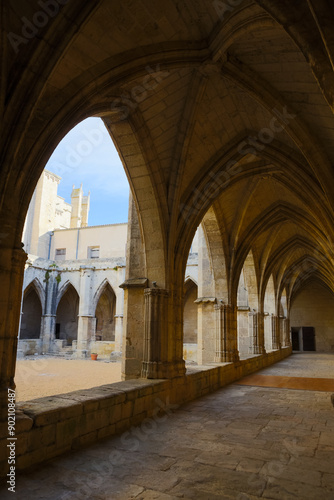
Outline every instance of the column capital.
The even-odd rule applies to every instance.
[[[210,304],[208,303],[216,304],[217,302],[217,298],[215,297],[198,297],[194,302],[198,304]]]
[[[119,284],[119,288],[125,289],[136,288],[142,288],[146,289],[148,284],[148,279],[146,278],[132,278],[125,280],[120,286]]]
[[[152,297],[156,296],[168,297],[169,295],[169,291],[165,289],[159,288],[145,288],[144,291],[144,295],[147,296],[152,296]]]

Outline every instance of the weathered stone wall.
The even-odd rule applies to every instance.
[[[241,357],[247,357],[250,352],[250,348],[249,325],[249,307],[245,306],[246,307],[239,306],[238,309],[238,347],[239,353]]]
[[[101,259],[91,259],[57,262],[56,268],[52,267],[52,261],[34,257],[30,255],[28,260],[27,269],[25,269],[23,291],[33,286],[41,304],[42,316],[41,339],[51,336],[51,344],[43,347],[42,352],[60,352],[60,347],[55,338],[55,325],[59,318],[62,306],[61,300],[70,289],[79,298],[79,323],[73,320],[73,311],[66,320],[66,306],[63,316],[63,323],[59,337],[63,339],[67,328],[72,327],[66,336],[67,339],[81,341],[80,336],[82,332],[82,324],[86,318],[90,319],[92,328],[95,318],[97,305],[100,297],[106,287],[110,286],[115,296],[115,305],[113,323],[113,333],[115,337],[114,347],[116,351],[121,351],[122,339],[124,292],[119,286],[124,280],[125,270],[125,258]],[[31,345],[20,343],[20,355],[31,353]],[[47,286],[46,279],[48,273],[50,282],[58,275],[60,280],[57,287]],[[91,331],[92,335],[88,340],[88,345],[91,340],[95,341],[95,332]],[[55,320],[52,324],[46,320],[49,316],[53,316]],[[22,323],[24,326],[27,312],[23,311]],[[107,350],[103,350],[105,355]]]
[[[316,351],[334,352],[334,320],[333,316],[334,304],[334,297],[328,290],[321,286],[316,284],[312,284],[301,292],[292,303],[291,312],[291,327],[315,327]]]
[[[17,404],[16,427],[16,469],[21,470],[75,449],[88,445],[112,435],[120,433],[149,419],[155,423],[165,414],[169,415],[172,410],[170,405],[179,405],[214,391],[248,374],[270,365],[290,355],[291,348],[284,349],[238,362],[188,369],[186,376],[168,380],[131,380],[55,396],[38,399]],[[1,477],[7,473],[7,439],[0,440],[0,465]],[[0,436],[6,436],[8,422],[1,422]]]

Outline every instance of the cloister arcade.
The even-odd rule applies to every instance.
[[[1,52],[0,109],[1,114],[0,243],[0,399],[6,408],[8,388],[15,388],[15,367],[26,255],[21,244],[24,220],[35,186],[53,150],[70,129],[89,116],[101,117],[122,159],[131,190],[125,275],[119,284],[124,292],[124,317],[116,328],[122,328],[122,371],[124,379],[164,380],[164,388],[178,401],[186,398],[187,373],[183,348],[185,327],[188,333],[195,327],[184,321],[185,280],[189,250],[197,228],[201,224],[198,264],[197,300],[197,360],[200,365],[214,364],[216,375],[227,362],[236,378],[246,366],[239,358],[246,353],[249,331],[249,353],[261,363],[273,362],[269,350],[282,357],[291,354],[290,323],[291,306],[306,289],[311,293],[319,287],[332,297],[334,290],[334,146],[333,5],[328,0],[304,0],[297,2],[266,0],[233,1],[224,9],[224,2],[209,1],[117,2],[98,0],[87,2],[57,2],[57,12],[29,33],[23,19],[37,20],[35,2],[22,0],[1,6]],[[94,319],[93,312],[78,305],[78,350],[86,350]],[[109,288],[97,304],[98,329],[103,320],[102,335],[113,336],[110,317],[103,317],[103,304],[112,300]],[[82,292],[88,295],[89,269],[82,269]],[[332,328],[323,344],[328,350],[334,345]],[[55,314],[44,310],[45,322],[57,321]],[[67,292],[67,299],[77,308],[74,292]],[[35,289],[24,300],[37,302]],[[58,332],[69,338],[76,338],[68,329]],[[58,306],[58,318],[62,313],[64,294]],[[48,283],[56,287],[56,272]],[[75,316],[64,318],[68,326]]]

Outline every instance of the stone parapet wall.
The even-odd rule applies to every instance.
[[[291,347],[233,363],[188,368],[186,376],[168,380],[131,380],[55,396],[42,398],[17,404],[16,427],[16,469],[22,470],[53,458],[69,451],[83,447],[110,436],[124,432],[132,427],[151,420],[151,425],[157,425],[158,421],[171,412],[175,406],[200,397],[216,390],[251,373],[277,362],[291,354]],[[7,421],[0,423],[0,451],[0,465],[1,477],[5,476],[8,470],[7,455]]]

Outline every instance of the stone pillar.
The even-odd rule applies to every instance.
[[[142,366],[142,376],[145,378],[168,378],[166,369],[168,360],[168,291],[164,289],[154,288],[146,288],[144,292],[145,307],[144,326],[144,356]]]
[[[237,323],[238,345],[238,349],[240,357],[248,357],[249,353],[249,338],[248,315],[250,309],[249,306],[237,306]]]
[[[215,305],[216,317],[216,350],[215,361],[218,363],[227,363],[239,361],[238,340],[238,309],[221,301]]]
[[[120,352],[122,351],[123,331],[123,314],[117,314],[114,316],[115,324],[115,352]]]
[[[144,347],[142,369],[142,377],[155,379],[170,378],[185,375],[185,363],[183,359],[183,345],[179,343],[175,337],[177,326],[174,322],[178,315],[178,309],[180,305],[176,294],[170,294],[167,290],[159,288],[146,288],[144,292],[145,309],[144,322]],[[169,302],[171,303],[171,308],[169,309]],[[168,313],[170,309],[171,313],[169,317]]]
[[[175,330],[174,319],[177,319],[178,298],[164,289],[154,288],[147,288],[144,292],[145,305],[144,328],[144,356],[142,366],[142,377],[159,379],[164,378],[173,378],[185,375],[185,363],[183,359],[183,346],[174,337]],[[168,312],[169,310],[169,300],[171,303],[171,313],[169,318]]]
[[[250,354],[265,354],[264,333],[264,317],[263,313],[255,312],[249,312],[249,319],[250,345]]]
[[[51,270],[46,271],[45,278],[45,300],[44,313],[41,319],[41,333],[40,335],[42,347],[42,353],[48,353],[53,352],[54,342],[55,338],[56,322],[57,297],[58,289],[58,283],[55,278],[55,273]]]
[[[124,291],[123,333],[122,350],[122,380],[139,378],[141,375],[144,347],[144,289],[148,287],[148,280],[146,277],[146,271],[144,250],[141,237],[141,232],[135,204],[130,191],[129,202],[128,229],[127,237],[126,256],[125,281],[120,286]]]
[[[50,314],[44,314],[41,319],[41,334],[42,352],[43,354],[53,352],[53,342],[55,339],[56,319],[56,315]]]
[[[220,301],[219,303],[215,305],[216,319],[216,345],[215,362],[235,362],[239,360],[239,354],[237,346],[237,309]]]
[[[141,376],[142,365],[144,350],[144,291],[147,287],[148,281],[146,278],[135,278],[129,279],[119,286],[124,289],[124,307],[123,330],[122,365],[122,380],[137,378]]]
[[[284,324],[284,317],[280,316],[278,317],[279,327],[279,336],[281,347],[281,349],[284,345],[285,341]]]
[[[283,346],[286,347],[291,347],[292,343],[291,339],[290,324],[290,319],[288,318],[283,318]]]
[[[279,316],[273,314],[271,317],[272,335],[272,348],[273,350],[277,350],[281,348],[280,328]]]
[[[211,363],[215,360],[216,346],[216,313],[215,309],[216,301],[216,297],[200,297],[195,302],[198,306],[198,335],[197,358],[198,364],[202,365],[207,363]]]
[[[123,326],[124,304],[124,290],[120,288],[117,290],[115,290],[116,296],[116,306],[114,319],[115,323],[115,352],[122,353],[123,337]],[[118,278],[118,283],[123,283],[125,279],[125,267],[118,267],[117,272]]]
[[[0,293],[0,420],[6,420],[8,412],[8,389],[15,389],[14,377],[15,373],[18,336],[18,331],[20,319],[21,299],[24,271],[24,267],[27,255],[21,248],[13,248],[1,246],[0,249],[0,280],[1,284]]]
[[[96,319],[91,310],[92,302],[93,304],[92,295],[92,275],[94,271],[93,267],[84,266],[80,266],[80,283],[79,306],[78,324],[76,357],[80,359],[84,359],[90,351],[90,345],[91,341],[95,341]]]
[[[96,318],[90,315],[88,316],[80,315],[78,318],[78,329],[77,344],[76,357],[79,359],[85,359],[90,353],[90,345],[92,341],[95,341],[95,336]]]

